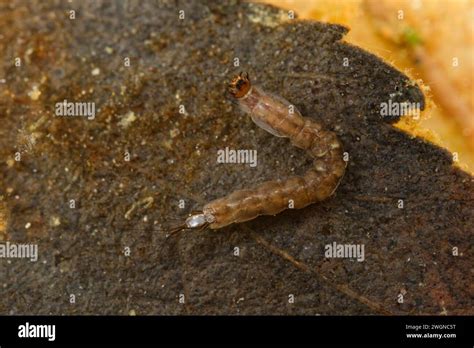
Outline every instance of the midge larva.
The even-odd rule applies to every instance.
[[[276,136],[289,138],[292,144],[297,147],[306,150],[314,159],[314,165],[302,176],[295,176],[285,180],[267,181],[254,188],[235,191],[224,197],[212,201],[205,205],[201,211],[190,214],[183,224],[173,229],[171,233],[186,229],[203,229],[207,227],[215,230],[231,224],[251,220],[260,215],[275,215],[290,207],[288,202],[293,201],[293,207],[299,209],[328,198],[336,189],[345,171],[346,163],[343,159],[343,153],[342,146],[335,133],[323,129],[320,124],[309,118],[303,117],[297,109],[283,98],[266,92],[260,88],[251,84],[248,74],[241,73],[232,80],[229,86],[229,91],[237,100],[241,108],[250,115],[253,121],[260,127]]]

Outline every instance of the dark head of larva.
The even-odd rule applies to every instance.
[[[229,92],[236,98],[241,98],[245,96],[249,91],[251,87],[251,83],[249,78],[248,73],[243,74],[242,71],[241,73],[233,78],[229,85]]]

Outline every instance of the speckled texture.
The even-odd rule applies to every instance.
[[[0,4],[0,79],[0,167],[1,238],[15,242],[39,243],[39,262],[0,259],[0,314],[221,314],[473,314],[473,271],[474,181],[469,175],[453,167],[449,152],[402,133],[380,119],[377,107],[394,93],[394,99],[424,102],[421,92],[406,77],[372,55],[340,41],[347,30],[339,26],[312,22],[282,21],[286,14],[272,7],[234,2],[87,2],[20,1]],[[294,103],[300,111],[338,133],[351,160],[336,195],[323,203],[215,231],[189,232],[167,240],[159,226],[236,189],[268,180],[304,172],[312,163],[304,152],[257,128],[225,95],[228,79],[241,70],[247,70],[256,83]],[[64,100],[95,102],[98,110],[95,120],[55,118],[54,103]],[[257,148],[258,167],[216,164],[216,151],[227,146],[238,149]],[[324,245],[331,242],[365,244],[365,262],[324,258]],[[22,68],[14,67],[14,57],[22,57]],[[21,163],[13,160],[17,150],[23,151]],[[451,247],[457,246],[462,256],[452,257]],[[397,294],[406,291],[403,304],[397,303]],[[69,9],[76,9],[76,20],[69,20]],[[240,57],[241,67],[233,67],[233,57]],[[185,21],[178,20],[178,10],[185,10]],[[186,201],[186,209],[177,208],[180,198]],[[123,57],[130,57],[131,67],[124,67]],[[76,209],[69,209],[69,199],[76,199]],[[76,294],[76,304],[69,303],[69,294]],[[295,304],[288,303],[288,294],[295,294]],[[185,294],[186,304],[179,304],[179,294]],[[123,161],[126,150],[132,154],[129,162]],[[124,247],[131,247],[131,256],[124,256]],[[179,114],[179,104],[185,105],[186,114]],[[398,199],[404,199],[404,209],[397,207]],[[240,256],[233,256],[234,247],[240,247]],[[348,56],[349,68],[340,64]]]

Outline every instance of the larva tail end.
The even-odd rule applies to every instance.
[[[245,96],[250,90],[251,86],[251,82],[250,81],[248,72],[244,73],[240,72],[239,75],[235,76],[232,80],[229,85],[229,92],[236,98],[241,98]]]
[[[179,232],[183,230],[187,229],[186,224],[184,223],[182,224],[181,224],[171,228],[167,231],[166,238],[168,238],[172,236],[177,234]]]

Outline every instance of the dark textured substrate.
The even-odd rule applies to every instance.
[[[25,260],[0,260],[0,314],[282,314],[473,314],[473,269],[474,179],[452,165],[452,156],[445,150],[396,130],[379,115],[380,104],[390,99],[424,103],[422,92],[403,75],[374,56],[341,41],[347,30],[341,26],[302,21],[285,21],[287,13],[268,6],[242,3],[188,2],[84,2],[21,1],[0,4],[2,28],[0,78],[6,79],[0,86],[0,193],[7,222],[1,238],[18,243],[38,243],[40,256],[36,264]],[[270,179],[304,172],[311,161],[303,152],[256,127],[226,96],[226,82],[240,70],[248,71],[255,82],[293,102],[304,115],[311,116],[339,134],[351,159],[345,177],[335,195],[324,203],[216,231],[188,232],[167,240],[160,225],[229,192]],[[99,109],[94,120],[54,117],[54,103],[64,100],[94,102]],[[258,149],[258,167],[216,164],[216,151],[225,147]],[[331,242],[365,244],[365,262],[324,258],[324,246]],[[22,161],[13,162],[14,152],[22,151]],[[14,57],[22,57],[22,67],[14,67]],[[451,248],[458,247],[463,256],[453,257]],[[405,293],[403,304],[396,302],[400,292]],[[131,67],[124,67],[123,58],[130,57]],[[131,162],[124,161],[124,152],[131,152]],[[186,209],[178,209],[179,199],[185,200]],[[295,294],[295,304],[288,303],[288,294]],[[179,10],[185,10],[185,20],[178,20]],[[131,247],[131,256],[124,256],[124,247]],[[76,20],[69,19],[71,9],[76,10]],[[185,304],[179,304],[179,294],[185,294]],[[349,67],[342,66],[344,56],[349,58]],[[76,209],[70,209],[69,200],[76,200]],[[233,256],[234,247],[240,247],[240,256]],[[240,67],[234,67],[234,57],[240,58]],[[76,304],[70,304],[70,294],[76,295]],[[179,114],[180,105],[185,105],[186,114]],[[35,83],[42,95],[33,94]]]

